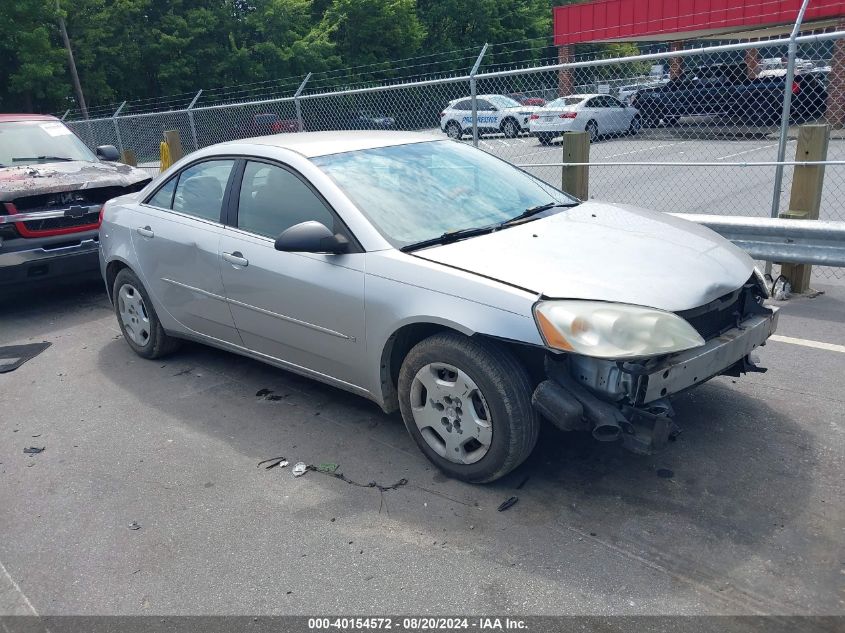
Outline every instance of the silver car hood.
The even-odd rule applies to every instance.
[[[598,202],[585,202],[577,207],[563,210],[553,215],[497,232],[414,252],[416,256],[491,278],[551,298],[572,298],[619,302],[676,311],[698,307],[740,287],[752,275],[754,263],[749,256],[730,242],[705,227],[661,213],[624,205]]]

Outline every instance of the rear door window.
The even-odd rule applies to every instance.
[[[172,210],[215,222],[220,222],[223,199],[227,185],[235,160],[215,160],[201,163],[189,167],[180,173],[173,198]]]

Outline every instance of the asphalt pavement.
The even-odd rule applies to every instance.
[[[491,614],[845,614],[845,396],[845,286],[818,286],[827,293],[815,299],[797,298],[783,304],[778,334],[790,338],[771,342],[759,352],[768,372],[736,379],[720,377],[674,400],[682,435],[661,456],[641,457],[579,435],[546,429],[528,463],[494,485],[475,486],[446,479],[421,456],[396,415],[388,416],[368,401],[254,361],[192,343],[165,360],[138,359],[123,341],[99,280],[40,288],[0,298],[0,346],[49,340],[51,347],[15,371],[0,375],[0,614]],[[360,487],[316,471],[295,479],[290,470],[296,462],[333,464]],[[259,461],[284,455],[291,466],[264,470]],[[391,485],[405,478],[407,485],[382,492],[365,484]],[[496,508],[512,495],[519,501],[503,513]],[[24,454],[29,446],[45,448],[39,455]]]

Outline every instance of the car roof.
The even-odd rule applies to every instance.
[[[438,140],[442,141],[444,137],[428,133],[395,131],[326,131],[324,132],[306,132],[271,135],[233,141],[220,144],[225,146],[230,144],[245,145],[251,144],[277,147],[294,151],[308,158],[312,158],[332,154]]]
[[[51,115],[33,114],[26,114],[0,113],[0,122],[23,121],[49,121],[58,120],[57,118]]]
[[[487,94],[477,95],[477,99],[488,99],[492,97],[504,97],[513,100],[510,96],[497,93],[498,94]],[[465,97],[457,98],[449,102],[449,105],[465,100],[470,100],[472,96],[467,96]],[[517,94],[516,92],[512,94]]]

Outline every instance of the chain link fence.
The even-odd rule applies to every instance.
[[[287,96],[196,106],[182,109],[66,122],[90,147],[105,144],[135,151],[139,164],[155,171],[164,130],[179,130],[186,152],[224,141],[276,133],[357,129],[421,130],[461,140],[513,163],[556,186],[561,186],[566,131],[586,131],[591,135],[589,197],[665,211],[766,217],[787,210],[794,166],[798,130],[802,124],[829,123],[832,128],[819,219],[845,220],[842,198],[845,193],[845,31],[796,37],[691,48],[620,58],[576,59],[554,65],[491,71],[483,67],[483,52],[470,74],[397,83],[350,85],[328,91],[306,80]],[[815,267],[814,274],[820,278],[845,277],[842,269]]]

